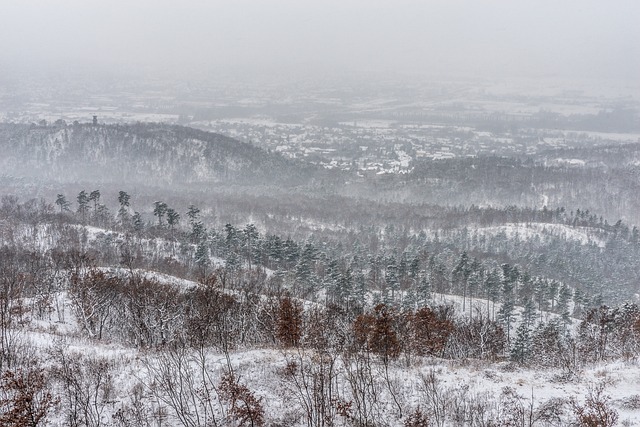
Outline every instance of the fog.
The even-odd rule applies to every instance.
[[[199,1],[96,1],[78,0],[46,1],[27,0],[4,2],[0,19],[0,64],[37,67],[75,66],[178,72],[185,75],[246,72],[284,77],[331,76],[346,74],[377,75],[409,75],[421,77],[508,78],[532,77],[599,78],[633,80],[640,74],[640,28],[637,24],[640,3],[633,1],[518,1],[498,0],[481,2],[461,1],[336,0],[310,1],[277,0]]]

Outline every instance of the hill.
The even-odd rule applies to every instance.
[[[10,124],[0,124],[0,149],[4,153],[0,162],[0,174],[23,176],[66,182],[89,181],[93,182],[134,183],[146,183],[153,182],[160,185],[227,183],[242,184],[271,184],[288,185],[309,183],[321,170],[305,163],[287,159],[278,154],[268,152],[249,144],[218,134],[201,131],[186,127],[149,123],[137,123],[124,125],[94,125],[84,124],[43,126]]]

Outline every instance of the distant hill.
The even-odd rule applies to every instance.
[[[158,185],[175,184],[203,184],[214,183],[294,185],[307,183],[323,172],[317,167],[303,162],[287,159],[278,154],[267,152],[257,147],[222,135],[180,126],[146,123],[121,125],[96,125],[84,124],[43,126],[12,124],[0,124],[0,175],[10,175],[36,177],[64,182],[73,181],[154,183]]]

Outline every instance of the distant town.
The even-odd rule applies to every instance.
[[[98,82],[68,81],[44,88],[43,83],[32,77],[28,80],[16,79],[4,94],[0,93],[0,121],[23,123],[64,123],[96,121],[102,123],[160,122],[180,124],[223,134],[291,158],[303,159],[326,168],[356,171],[362,176],[374,174],[401,174],[411,171],[416,161],[485,155],[502,156],[524,155],[574,167],[584,166],[584,162],[569,158],[549,158],[544,153],[551,149],[623,143],[640,142],[640,125],[633,118],[637,102],[603,86],[598,94],[578,87],[574,90],[535,87],[527,88],[526,82],[511,86],[503,84],[438,82],[404,87],[393,84],[371,87],[361,83],[344,82],[330,88],[311,83],[294,87],[273,85],[257,87],[211,82],[190,86],[167,81],[112,81],[107,78]]]

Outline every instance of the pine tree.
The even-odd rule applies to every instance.
[[[322,285],[326,293],[328,299],[335,302],[338,298],[337,297],[340,278],[340,273],[338,261],[333,259],[327,263],[325,271],[325,275],[323,280]]]
[[[555,280],[552,280],[549,285],[547,289],[547,299],[551,301],[551,311],[555,312],[555,305],[557,298],[560,286],[559,282]]]
[[[317,259],[317,251],[311,243],[307,243],[299,257],[298,262],[295,267],[295,275],[296,279],[305,290],[311,292],[315,292],[315,282],[313,279],[315,268],[315,262]]]
[[[97,220],[102,224],[103,224],[107,223],[110,218],[110,216],[109,209],[103,204],[98,204],[97,209]]]
[[[162,226],[162,221],[167,211],[168,207],[166,203],[159,201],[155,201],[154,203],[154,207],[153,214],[158,217],[158,226]],[[123,206],[122,203],[121,206]]]
[[[86,215],[88,211],[89,196],[87,194],[83,189],[77,196],[78,208],[77,212],[81,215],[83,225],[86,221]]]
[[[172,208],[167,208],[166,212],[167,218],[167,223],[170,229],[173,230],[175,226],[179,223],[180,218],[180,214]]]
[[[529,359],[531,350],[531,335],[529,327],[526,322],[522,322],[516,330],[516,334],[510,354],[512,360],[518,363],[523,364]]]
[[[358,272],[355,277],[354,284],[354,290],[353,299],[355,303],[362,307],[366,306],[366,277],[362,272]]]
[[[583,313],[584,307],[588,301],[588,299],[584,292],[578,288],[575,288],[573,297],[574,303],[573,317],[577,318],[581,317]]]
[[[573,293],[569,287],[563,283],[560,288],[558,298],[557,312],[560,314],[565,325],[571,323],[570,312],[569,307]]]
[[[128,208],[130,205],[130,195],[124,191],[119,191],[118,198],[118,203],[119,203],[121,207]]]
[[[511,325],[514,320],[515,309],[514,292],[515,283],[513,280],[513,275],[508,274],[503,278],[502,287],[502,293],[501,297],[502,301],[502,305],[498,313],[498,318],[505,326],[507,334],[507,342],[510,342],[510,333]]]
[[[535,285],[534,286],[534,294],[537,300],[538,304],[538,309],[540,312],[549,310],[548,300],[549,290],[549,282],[545,279],[539,278],[534,281]]]
[[[415,286],[418,282],[420,270],[420,260],[416,255],[411,261],[409,265],[409,276],[413,281]]]
[[[336,291],[336,298],[339,303],[350,302],[351,297],[353,292],[353,278],[351,269],[347,268],[344,273],[340,275],[338,285]]]
[[[530,297],[525,300],[522,316],[522,321],[529,327],[531,327],[536,316],[536,312],[535,305],[532,298]]]
[[[203,277],[205,276],[206,270],[210,262],[209,255],[209,250],[207,246],[205,241],[201,241],[197,246],[196,251],[194,256],[196,264],[198,265],[201,271]]]
[[[418,299],[416,286],[408,289],[403,297],[401,307],[402,305],[403,310],[408,311],[414,310],[416,307]]]
[[[64,211],[69,211],[70,204],[69,203],[64,195],[58,193],[55,203],[59,208],[61,213]]]
[[[501,276],[499,271],[496,267],[489,272],[484,282],[485,293],[487,300],[487,318],[495,318],[495,304],[499,297],[500,293],[500,288]],[[489,305],[490,300],[492,303],[492,310],[490,310]]]
[[[121,225],[129,225],[130,217],[129,219],[130,196],[124,191],[119,191],[118,198],[118,202],[120,206],[119,211],[118,209],[117,217]]]
[[[188,208],[187,216],[189,219],[190,226],[191,225],[195,222],[198,221],[199,217],[200,209],[193,205],[190,205]]]
[[[468,256],[466,250],[461,255],[459,260],[452,272],[452,277],[455,283],[461,292],[463,297],[463,313],[466,309],[466,299],[468,280],[471,273],[471,263]]]
[[[144,223],[142,219],[142,217],[140,213],[136,211],[132,217],[133,226],[135,231],[138,232],[142,231],[144,228]]]
[[[387,299],[385,299],[385,303],[390,305],[394,304],[400,287],[398,277],[398,270],[395,258],[391,256],[388,261],[387,266],[385,272],[385,283],[386,285],[385,290],[391,292]]]
[[[254,224],[247,224],[244,228],[243,233],[246,243],[246,247],[247,257],[249,265],[249,269],[251,269],[254,255],[254,252],[259,240],[259,234]]]
[[[241,261],[238,255],[235,251],[232,251],[227,254],[227,256],[225,260],[225,267],[227,270],[234,271],[238,269],[241,265]]]
[[[425,271],[423,272],[417,291],[417,303],[418,307],[422,307],[426,306],[431,298],[432,298],[431,293],[431,286]]]
[[[202,239],[206,238],[206,229],[201,221],[200,222],[199,216],[200,210],[196,207],[194,205],[190,205],[188,209],[187,216],[189,219],[189,223],[191,230],[189,237],[192,243],[199,243]]]
[[[101,194],[99,190],[93,190],[89,195],[89,201],[92,201],[94,204],[94,216],[97,217],[98,204],[100,199]]]

